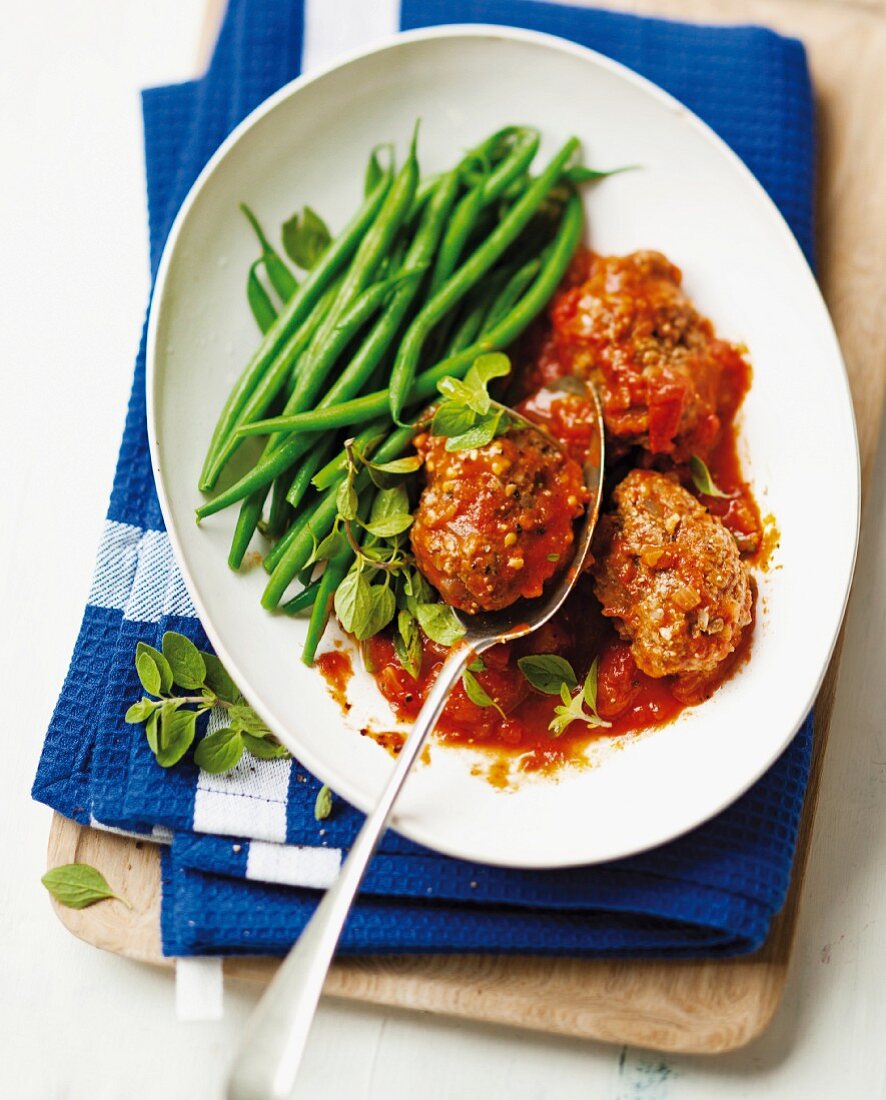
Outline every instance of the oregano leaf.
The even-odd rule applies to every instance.
[[[598,658],[595,658],[590,667],[583,685],[583,695],[586,702],[592,711],[596,712],[597,700],[597,684]]]
[[[412,525],[413,517],[407,513],[389,516],[364,525],[368,533],[380,538],[391,538],[406,531]]]
[[[143,697],[140,701],[132,704],[128,709],[125,716],[125,722],[129,724],[137,724],[148,720],[160,704],[152,700]]]
[[[241,694],[217,655],[205,651],[201,651],[205,669],[204,684],[218,698],[231,703],[237,702],[242,698]]]
[[[476,414],[470,409],[463,405],[447,401],[443,401],[436,409],[431,424],[431,433],[436,436],[451,437],[461,436],[472,428],[476,419]]]
[[[372,482],[380,489],[387,489],[397,484],[405,477],[415,472],[421,467],[422,461],[418,455],[413,455],[379,464],[366,463],[366,468]]]
[[[246,702],[229,707],[228,718],[232,726],[240,732],[248,732],[260,737],[270,732],[266,724]]]
[[[194,763],[209,774],[219,774],[229,771],[239,762],[244,750],[244,744],[241,733],[229,726],[204,737],[197,746],[194,755]]]
[[[700,493],[711,497],[728,499],[729,495],[721,490],[715,483],[705,462],[698,455],[692,455],[689,462],[691,477],[696,488]]]
[[[150,716],[147,720],[145,726],[146,739],[151,750],[156,757],[159,746],[159,738],[161,711],[158,707]]]
[[[309,206],[305,206],[300,213],[295,215],[283,224],[281,233],[284,248],[287,254],[298,266],[307,271],[314,267],[330,243],[331,237],[328,227],[321,217]]]
[[[511,371],[511,364],[507,355],[499,352],[482,354],[476,358],[467,373],[466,378],[467,385],[478,384],[485,387],[493,379],[509,375]]]
[[[260,737],[244,731],[241,735],[245,747],[251,754],[259,759],[266,760],[290,757],[289,751],[271,736]]]
[[[333,806],[333,796],[329,787],[325,785],[320,788],[316,797],[314,809],[314,816],[317,821],[325,820],[330,816]]]
[[[498,433],[502,418],[501,410],[496,410],[478,418],[472,427],[462,434],[448,438],[445,447],[446,451],[450,453],[463,450],[469,450],[485,446],[493,440]]]
[[[553,695],[560,694],[562,684],[570,692],[577,686],[578,682],[572,665],[565,659],[555,654],[536,654],[520,658],[517,663],[522,673],[531,686],[544,693]]]
[[[348,573],[336,591],[334,598],[334,609],[339,620],[345,630],[356,635],[371,613],[371,598],[369,581],[360,569],[355,569]]]
[[[348,548],[347,537],[339,529],[334,529],[326,537],[315,546],[307,564],[312,565],[320,561],[330,560],[340,555]]]
[[[409,611],[404,609],[399,611],[397,618],[397,630],[394,636],[394,648],[401,665],[413,679],[417,679],[421,670],[422,656],[422,648],[421,635],[416,619]]]
[[[414,613],[425,635],[439,644],[446,646],[452,646],[465,634],[465,628],[450,606],[440,603],[420,603],[415,606]]]
[[[202,655],[192,641],[180,633],[169,631],[164,634],[162,641],[162,651],[171,668],[174,683],[184,689],[198,689],[202,687],[206,676],[206,666]]]
[[[352,521],[356,519],[359,505],[359,498],[349,477],[341,485],[337,493],[336,500],[337,511],[345,520]]]
[[[159,696],[161,692],[161,677],[160,672],[155,662],[149,653],[143,652],[136,656],[135,664],[138,677],[143,687],[150,695]]]
[[[157,762],[165,769],[179,762],[191,746],[195,737],[197,712],[185,708],[169,710],[165,704],[161,715],[159,745],[156,755]]]
[[[375,495],[370,514],[370,522],[374,523],[388,518],[392,516],[401,515],[409,512],[409,495],[404,485],[399,484],[390,488],[380,489]]]
[[[172,671],[168,661],[160,651],[151,646],[146,643],[139,641],[136,646],[136,659],[140,653],[147,653],[154,661],[158,669],[160,676],[160,694],[168,694],[171,690],[173,686],[173,680]]]
[[[368,585],[368,610],[366,614],[355,626],[353,632],[358,641],[363,641],[376,635],[390,623],[396,612],[396,600],[392,589],[386,584]]]
[[[503,718],[507,717],[501,707],[486,691],[471,671],[467,670],[463,673],[462,681],[466,695],[475,705],[483,708],[494,707]]]
[[[41,881],[53,897],[63,906],[78,910],[88,907],[100,901],[113,898],[119,900],[131,909],[129,902],[113,891],[104,877],[96,868],[84,863],[71,863],[52,869],[42,876]]]

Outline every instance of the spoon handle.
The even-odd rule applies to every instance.
[[[344,925],[363,878],[402,787],[429,734],[434,727],[453,686],[476,650],[462,643],[454,647],[444,663],[404,745],[379,802],[367,817],[334,884],[329,888],[249,1020],[238,1045],[228,1082],[227,1100],[287,1100],[292,1091],[324,981]]]

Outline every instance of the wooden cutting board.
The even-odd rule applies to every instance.
[[[792,949],[841,651],[839,643],[816,705],[814,758],[789,895],[764,947],[754,955],[732,960],[667,961],[558,959],[526,957],[462,956],[351,958],[335,962],[325,988],[333,996],[668,1051],[715,1053],[737,1048],[757,1036],[767,1025],[780,1002]],[[858,425],[865,488],[878,437],[886,371],[886,166],[886,0],[723,0],[715,6],[703,0],[606,0],[610,8],[702,21],[759,22],[803,39],[809,51],[818,101],[819,142],[818,247],[822,286],[839,335],[850,377]],[[160,953],[160,854],[154,844],[81,827],[55,814],[49,838],[49,867],[81,860],[97,867],[134,908],[110,901],[79,912],[55,906],[61,922],[75,935],[97,946],[139,961],[172,966]],[[225,959],[226,975],[266,983],[276,970],[276,959]],[[222,9],[222,0],[210,0],[202,48],[208,53]]]

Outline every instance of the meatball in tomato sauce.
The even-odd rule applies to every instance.
[[[692,453],[706,454],[720,433],[724,396],[733,389],[732,374],[743,378],[750,370],[735,348],[715,336],[711,323],[698,312],[681,288],[681,271],[659,252],[641,251],[622,257],[584,254],[569,276],[571,284],[559,293],[551,309],[552,345],[547,351],[563,369],[592,380],[599,389],[609,441],[616,449],[639,445],[652,454],[670,455],[677,461],[686,461]]]
[[[639,669],[654,678],[712,671],[734,651],[751,619],[752,591],[749,575],[732,534],[675,480],[654,471],[633,470],[613,491],[614,510],[602,518],[595,539],[594,587],[604,615],[611,618],[620,636],[631,643],[631,651]]]
[[[540,433],[530,428],[517,428],[479,448],[449,452],[446,438],[424,434],[416,437],[415,446],[424,463],[426,484],[418,503],[410,537],[418,568],[450,605],[469,614],[498,610],[524,598],[541,596],[545,583],[570,561],[574,520],[583,512],[587,495],[580,466]]]

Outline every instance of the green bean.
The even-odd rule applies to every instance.
[[[540,143],[537,131],[527,131],[522,144],[518,144],[502,163],[482,178],[462,199],[454,213],[440,247],[431,282],[430,295],[434,295],[444,284],[456,267],[462,255],[466,243],[482,210],[500,196],[514,180],[524,174],[534,157]]]
[[[301,463],[297,472],[288,485],[286,499],[291,506],[297,510],[301,504],[304,497],[313,484],[313,479],[318,470],[327,459],[336,441],[335,436],[331,436],[311,450]]]
[[[240,208],[250,223],[258,239],[262,252],[262,256],[267,274],[271,284],[283,302],[287,302],[298,288],[298,281],[270,243],[257,219],[251,210],[245,203],[241,203]]]
[[[484,288],[484,292],[477,296],[476,301],[468,301],[468,308],[459,322],[446,349],[445,357],[448,358],[456,355],[472,345],[478,337],[491,307],[510,272],[510,268],[493,273],[488,282],[488,286]]]
[[[389,302],[383,314],[350,363],[324,397],[319,407],[329,407],[354,396],[369,378],[391,345],[418,290],[419,279],[407,278],[401,284]],[[440,177],[425,210],[420,226],[403,261],[402,270],[407,275],[424,270],[430,262],[458,189],[458,176],[455,170]],[[310,441],[294,442],[292,451],[310,446]]]
[[[413,384],[406,404],[410,405],[433,398],[438,382],[446,376],[462,377],[478,355],[502,349],[519,336],[550,299],[566,270],[580,239],[582,227],[582,209],[580,200],[573,194],[565,205],[563,217],[540,273],[517,307],[471,346],[418,375]],[[265,434],[278,431],[311,433],[339,428],[350,428],[383,415],[390,406],[390,390],[380,390],[329,408],[295,416],[272,418],[240,428],[241,434]]]
[[[314,360],[309,370],[300,371],[295,389],[287,402],[286,416],[299,413],[314,400],[330,368],[371,315],[376,312],[399,279],[396,277],[376,284],[363,292],[339,318],[323,348],[323,354]],[[276,445],[278,441],[272,438],[266,446],[264,454],[257,464],[236,483],[196,510],[199,521],[250,495],[290,467],[298,454],[303,453],[305,448],[290,448]],[[269,467],[273,469],[270,476],[264,476]]]
[[[492,266],[523,229],[541,204],[578,147],[578,139],[572,138],[560,150],[485,241],[431,299],[412,322],[401,344],[392,371],[389,389],[391,416],[399,424],[402,411],[411,391],[422,346],[432,328]]]
[[[249,492],[226,501],[230,489],[198,510],[198,517],[202,518],[246,496],[238,517],[228,559],[231,569],[239,569],[249,543],[261,517],[267,491],[267,481]],[[351,334],[363,324],[372,310],[378,308],[396,280],[390,280],[372,287],[361,295],[345,313],[333,333],[333,339],[329,346],[329,354],[336,357],[351,338]],[[276,506],[273,498],[269,525],[272,533],[277,533],[284,502],[288,497],[289,474],[295,457],[285,456],[286,460],[280,463],[276,476],[281,484],[276,496]],[[297,388],[287,402],[286,409],[291,413],[298,410],[300,403],[309,403],[314,395],[314,391]],[[273,436],[266,445],[263,456],[266,459],[275,454],[275,443],[279,437]],[[311,467],[300,495],[306,490],[319,462]],[[327,452],[321,449],[318,455],[320,462]],[[242,479],[233,488],[242,484]]]
[[[255,388],[238,415],[235,426],[260,418],[285,386],[291,381],[293,386],[297,373],[301,356],[329,308],[341,280],[336,280],[326,290],[305,321],[292,335],[281,350],[276,360]],[[219,471],[225,466],[242,442],[242,437],[233,432],[219,453],[217,460]]]
[[[287,493],[292,479],[291,472],[287,471],[279,476],[274,482],[271,489],[271,501],[268,512],[267,533],[270,537],[276,538],[281,536],[289,526],[293,517],[293,510],[287,499]]]
[[[228,396],[213,433],[199,482],[200,490],[208,492],[214,487],[221,469],[216,460],[237,422],[238,414],[295,329],[307,316],[326,288],[357,248],[382,205],[391,187],[391,173],[387,172],[347,226],[331,245],[280,313],[253,354]]]
[[[418,289],[418,276],[432,256],[458,187],[458,175],[453,171],[440,178],[423,216],[421,224],[403,262],[403,274],[394,277],[399,284],[381,316],[352,360],[320,402],[320,408],[326,408],[349,399],[359,391],[391,345]],[[198,517],[203,518],[235,502],[266,484],[285,470],[312,446],[311,438],[292,437],[275,448],[270,441],[258,463],[234,485],[198,510]],[[300,401],[304,403],[313,398],[313,393],[300,386],[287,406],[287,416],[298,410],[293,407]],[[252,514],[258,519],[253,505]]]
[[[318,596],[321,585],[321,581],[317,580],[306,586],[303,590],[289,601],[281,606],[280,610],[284,613],[293,615],[312,606]]]
[[[423,211],[440,179],[440,174],[435,174],[420,181],[416,189],[412,204],[405,220],[407,225],[416,221]]]
[[[315,499],[304,505],[299,511],[291,526],[283,537],[277,541],[264,558],[263,565],[268,573],[272,572],[278,562],[284,555],[288,548],[310,521],[320,499]]]
[[[347,453],[343,450],[314,475],[312,482],[314,487],[322,491],[338,480],[338,475],[346,473],[347,467]],[[376,440],[383,439],[390,426],[389,420],[385,418],[372,423],[357,436],[354,441],[358,450],[364,451]]]
[[[331,531],[337,512],[337,490],[344,477],[340,477],[321,497],[309,521],[288,544],[285,553],[277,559],[262,598],[262,605],[269,610],[276,608],[293,578],[305,566],[313,551],[314,539],[321,540]],[[375,456],[376,460],[386,462],[398,457],[411,441],[415,431],[412,427],[395,430],[379,448]],[[357,482],[358,491],[370,482],[365,470],[358,475]]]
[[[352,548],[348,547],[342,553],[326,563],[319,585],[307,631],[301,660],[310,667],[313,663],[317,647],[325,631],[330,615],[334,594],[348,572],[355,556]]]
[[[307,491],[311,488],[313,476],[328,457],[335,443],[335,437],[331,436],[311,451],[299,465],[297,472],[292,476],[291,471],[287,471],[275,480],[273,489],[271,511],[271,521],[269,525],[274,533],[283,532],[273,522],[273,513],[275,502],[280,510],[284,510],[281,502],[285,502],[288,508],[297,511]]]
[[[296,386],[296,393],[308,392],[315,388],[315,376],[324,377],[330,363],[329,341],[338,327],[343,314],[355,298],[369,286],[381,261],[389,250],[412,202],[418,181],[418,166],[416,156],[417,126],[406,161],[398,173],[377,215],[359,245],[343,282],[338,296],[329,313],[319,327]]]
[[[390,162],[393,166],[394,154],[394,148],[392,143],[380,143],[371,149],[369,160],[366,167],[364,177],[364,196],[370,194],[384,173],[377,155],[379,150],[388,149]]]
[[[485,206],[484,183],[481,181],[468,191],[460,201],[454,212],[436,260],[429,290],[431,297],[439,290],[449,277],[456,266],[464,248],[465,243],[476,222],[478,215]]]
[[[261,257],[250,266],[247,281],[247,301],[262,334],[266,333],[276,319],[277,311],[264,287],[258,278],[256,270],[265,260]]]
[[[545,260],[545,252],[540,255],[534,257],[517,269],[506,283],[494,300],[487,315],[483,320],[481,333],[493,328],[510,313],[537,275]]]

